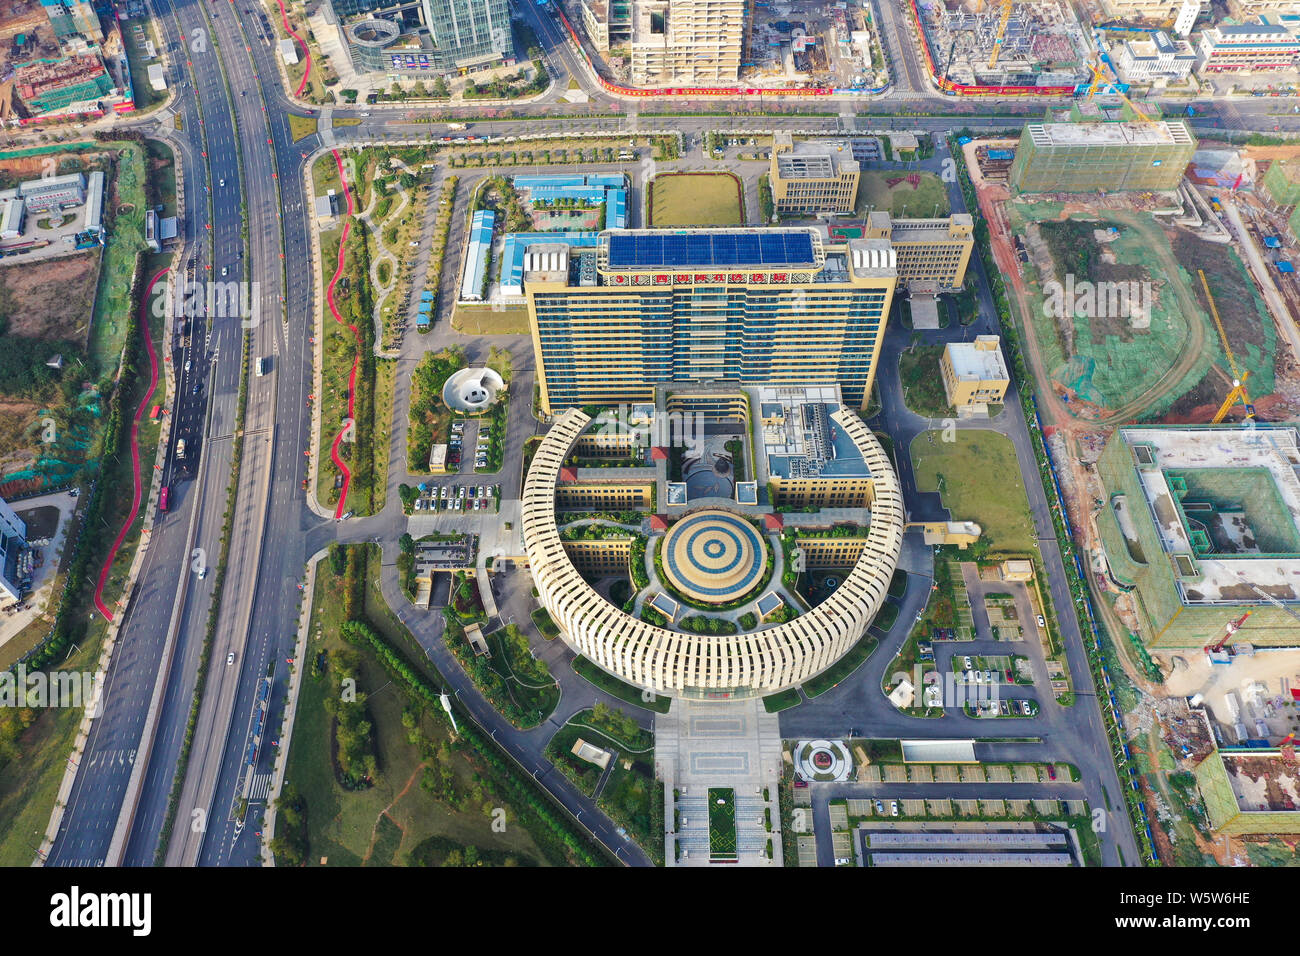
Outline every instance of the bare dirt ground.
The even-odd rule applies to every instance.
[[[100,258],[96,249],[83,254],[0,268],[0,314],[6,333],[22,337],[52,340],[73,338],[84,343],[89,327],[90,306],[94,301]]]

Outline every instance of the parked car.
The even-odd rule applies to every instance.
[[[972,669],[973,665],[972,662],[972,658],[969,656],[965,656],[963,659],[964,668],[968,670]]]
[[[1037,615],[1037,626],[1040,628],[1045,629],[1045,620],[1044,616],[1040,614],[1041,615]]]
[[[899,806],[898,801],[894,800],[895,801],[891,801],[891,816],[895,817],[899,816]]]
[[[1048,764],[1047,769],[1049,780],[1056,780],[1056,773],[1055,768],[1053,764]]]

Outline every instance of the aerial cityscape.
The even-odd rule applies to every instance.
[[[1261,0],[4,0],[0,16],[0,864],[50,870],[123,867],[1244,868],[1300,866],[1300,1]]]

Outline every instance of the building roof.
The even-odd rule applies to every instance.
[[[955,375],[959,381],[1001,381],[1008,380],[1008,371],[999,344],[997,336],[979,336],[975,342],[949,342],[945,347]]]
[[[871,472],[859,449],[835,417],[842,409],[838,389],[834,386],[762,387],[759,391],[761,404],[781,403],[788,409],[781,424],[762,425],[761,444],[770,474],[783,478],[803,479],[814,478],[871,477]]]
[[[701,231],[648,230],[631,232],[609,231],[608,236],[608,260],[611,268],[633,268],[717,266],[780,266],[810,268],[816,264],[812,231],[808,229],[773,229],[769,230]]]
[[[1027,124],[1025,130],[1033,145],[1041,147],[1067,147],[1078,148],[1114,145],[1144,146],[1190,144],[1194,142],[1183,124],[1162,121],[1155,123],[1121,122],[1055,123]]]

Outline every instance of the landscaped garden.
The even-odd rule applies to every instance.
[[[729,788],[708,788],[708,799],[710,855],[712,859],[737,859],[737,839],[735,815],[735,791]]]

